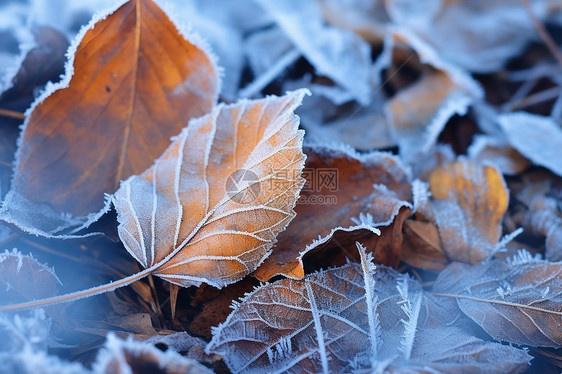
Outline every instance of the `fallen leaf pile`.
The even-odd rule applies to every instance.
[[[0,3],[0,337],[0,373],[356,373],[559,372],[562,365],[562,6],[557,0],[428,1],[396,0],[307,1],[225,0],[98,0],[87,2],[38,0]]]

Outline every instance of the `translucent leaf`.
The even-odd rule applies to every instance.
[[[483,341],[469,335],[459,328],[441,324],[436,318],[444,318],[431,299],[423,291],[419,283],[388,268],[378,266],[375,271],[360,246],[364,265],[352,264],[310,275],[302,280],[285,279],[263,286],[247,296],[222,325],[214,330],[213,338],[205,350],[222,355],[230,370],[235,373],[260,373],[266,371],[272,373],[330,373],[386,371],[393,372],[475,372],[484,369],[488,372],[522,372],[531,358],[524,350]]]
[[[456,299],[461,310],[478,324],[495,339],[512,343],[536,346],[562,347],[562,263],[551,263],[534,258],[527,251],[520,251],[516,256],[506,261],[494,260],[475,266],[458,263],[453,263],[440,273],[433,289],[437,294],[445,294]]]

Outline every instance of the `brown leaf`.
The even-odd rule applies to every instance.
[[[476,264],[493,254],[494,250],[493,246],[497,243],[501,235],[501,220],[508,207],[508,195],[504,181],[501,175],[494,167],[481,165],[467,160],[461,160],[436,168],[430,178],[430,188],[434,199],[432,205],[443,247],[447,256],[450,260]]]
[[[335,148],[327,146],[305,147],[307,158],[303,174],[307,179],[296,208],[297,215],[286,231],[279,235],[278,241],[272,254],[253,275],[264,282],[279,273],[293,278],[301,278],[305,275],[302,260],[304,255],[315,248],[354,245],[355,241],[377,234],[377,228],[391,225],[402,207],[411,208],[412,195],[409,174],[398,158],[386,153],[376,152],[360,155],[347,148]],[[397,254],[390,251],[379,258],[388,264],[396,265]]]
[[[433,223],[413,220],[406,220],[404,227],[404,240],[402,248],[402,260],[408,264],[415,267],[434,272],[439,272],[446,267],[449,262],[442,247],[437,227]]]
[[[38,233],[53,234],[68,226],[76,227],[85,223],[87,214],[99,211],[104,205],[103,193],[113,193],[121,180],[144,171],[169,144],[169,138],[185,126],[190,118],[198,117],[210,111],[217,98],[219,80],[216,66],[209,55],[193,41],[186,40],[162,10],[151,0],[131,0],[105,18],[96,17],[74,43],[75,52],[68,64],[65,78],[61,83],[50,87],[35,103],[26,123],[18,154],[11,194],[4,205],[5,217],[22,228]]]
[[[171,282],[184,286],[199,285],[204,282],[219,288],[236,281],[253,271],[269,254],[278,233],[284,230],[295,214],[293,209],[304,181],[300,175],[305,162],[302,150],[302,131],[297,129],[299,120],[293,113],[307,91],[301,90],[282,97],[273,97],[229,106],[219,105],[208,115],[191,122],[150,169],[123,182],[114,199],[120,224],[119,235],[129,253],[150,272]],[[282,189],[276,183],[280,181],[284,183]]]

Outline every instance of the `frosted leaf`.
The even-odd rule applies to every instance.
[[[45,351],[35,349],[29,346],[25,346],[20,351],[10,354],[0,353],[0,372],[5,373],[32,374],[42,373],[43,374],[91,374],[91,371],[87,369],[79,363],[64,361],[53,355],[48,355]]]
[[[390,0],[385,2],[388,13],[393,21],[403,27],[412,31],[432,45],[442,58],[471,71],[479,73],[490,73],[501,69],[508,59],[518,54],[529,41],[537,37],[531,19],[519,0],[499,0],[452,2],[436,0],[420,2],[416,0]],[[555,0],[530,1],[534,13],[539,19],[543,19],[556,10],[561,8],[560,3]]]
[[[0,253],[0,294],[3,304],[13,302],[25,300],[32,300],[52,296],[57,294],[60,281],[52,268],[40,263],[31,255],[24,255],[16,249]]]
[[[516,150],[508,144],[506,140],[499,137],[496,137],[484,135],[476,135],[473,141],[473,144],[469,147],[468,152],[469,157],[474,160],[480,162],[484,162],[494,164],[504,175],[515,175],[525,170],[530,164],[530,162]]]
[[[335,26],[350,30],[360,35],[371,44],[381,44],[386,30],[386,25],[390,20],[386,11],[384,1],[382,0],[322,0],[321,5],[326,22]]]
[[[505,182],[501,175],[494,167],[481,165],[465,159],[446,164],[434,170],[430,178],[430,186],[433,197],[431,204],[443,246],[448,258],[454,261],[461,261],[476,264],[493,254],[501,234],[501,220],[507,209],[508,203],[508,194]]]
[[[194,360],[182,356],[176,352],[170,349],[165,352],[161,351],[150,344],[137,341],[130,338],[126,340],[122,340],[118,338],[113,334],[109,334],[105,344],[99,353],[93,367],[93,372],[98,374],[143,372],[152,372],[156,370],[160,370],[159,372],[170,374],[209,374],[213,373],[211,370]]]
[[[279,1],[257,0],[263,8],[277,23],[283,30],[287,36],[316,69],[318,74],[327,76],[339,85],[349,91],[360,104],[367,105],[370,101],[371,90],[370,81],[370,71],[371,65],[370,46],[357,35],[350,31],[327,25],[323,22],[320,5],[317,1],[283,0]]]
[[[418,282],[389,268],[378,266],[375,271],[365,266],[365,255],[363,265],[351,264],[310,275],[302,280],[285,279],[264,286],[249,294],[224,322],[213,331],[213,338],[205,350],[222,355],[232,373],[260,373],[266,371],[270,373],[329,373],[386,371],[393,372],[474,372],[481,370],[497,373],[524,371],[531,357],[525,351],[495,343],[488,343],[471,336],[459,328],[442,324],[434,318],[444,317],[442,312],[424,292]],[[365,290],[366,283],[373,287],[371,297]],[[373,315],[366,310],[369,304],[374,308]],[[450,316],[449,324],[456,316]]]
[[[498,116],[498,122],[505,133],[509,143],[523,155],[538,165],[548,168],[557,175],[562,176],[562,157],[560,157],[560,147],[562,143],[562,129],[559,124],[550,118],[532,114],[521,112],[519,113],[506,114]]]
[[[538,172],[539,173],[528,175],[528,178],[524,178],[524,183],[523,188],[519,191],[515,191],[516,198],[523,203],[526,209],[521,221],[518,223],[523,225],[528,231],[546,238],[545,243],[546,250],[545,255],[546,259],[550,261],[562,261],[562,212],[559,206],[561,192],[560,187],[556,188],[556,182],[554,184],[550,174]]]
[[[383,51],[375,63],[375,71],[379,85],[383,83],[382,71],[393,63],[394,50],[400,48],[412,49],[414,53],[422,64],[426,64],[433,68],[421,76],[420,80],[400,91],[386,103],[384,111],[393,136],[399,146],[401,155],[407,162],[414,163],[420,156],[428,153],[447,122],[454,115],[465,115],[470,104],[483,97],[483,92],[479,84],[464,71],[442,59],[432,47],[414,34],[406,30],[395,27],[389,27],[385,40]]]
[[[219,288],[236,281],[253,271],[270,254],[278,233],[284,230],[295,214],[293,209],[304,181],[300,175],[305,162],[302,150],[303,131],[297,129],[299,120],[294,111],[308,91],[300,90],[281,97],[271,96],[261,100],[243,101],[233,105],[218,105],[210,114],[190,122],[153,166],[140,175],[131,177],[122,183],[114,198],[119,224],[119,235],[129,253],[149,272],[176,284],[184,286],[199,285],[204,282]]]
[[[507,261],[493,260],[477,266],[471,266],[460,263],[453,263],[441,272],[433,288],[437,294],[445,294],[455,298],[461,310],[478,324],[495,339],[513,343],[535,346],[562,347],[562,264],[549,262],[534,258],[527,251],[522,251],[513,258]]]
[[[274,251],[271,255],[254,274],[259,279],[264,281],[279,273],[294,278],[304,277],[303,258],[315,251],[330,246],[341,246],[350,245],[353,249],[355,241],[366,239],[378,241],[378,232],[387,228],[396,228],[396,235],[381,236],[381,247],[375,256],[380,263],[396,265],[399,261],[401,223],[412,207],[411,203],[412,195],[409,169],[403,165],[398,157],[382,152],[358,153],[350,147],[333,145],[311,145],[304,148],[307,158],[303,175],[307,180],[296,208],[297,215],[286,231],[279,235]],[[369,243],[372,249],[376,246]]]
[[[339,112],[337,119],[324,119],[314,115],[316,110],[322,109],[322,114],[327,114],[326,108],[333,103],[343,104],[345,99],[344,95],[329,98],[331,103],[320,102],[313,106],[305,106],[299,111],[308,141],[320,144],[329,144],[335,140],[342,142],[362,151],[370,151],[374,149],[389,148],[397,144],[389,125],[388,121],[383,112],[382,108],[384,97],[380,93],[373,97],[373,102],[368,106],[341,113],[342,107],[336,108]],[[327,95],[329,89],[336,90],[332,87],[307,84],[314,96]]]

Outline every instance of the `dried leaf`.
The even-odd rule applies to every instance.
[[[550,261],[562,261],[562,212],[559,205],[560,199],[562,195],[562,182],[557,184],[550,173],[539,171],[526,175],[523,179],[524,183],[522,188],[514,191],[517,199],[524,204],[525,209],[518,223],[531,233],[546,237],[545,245],[546,249],[545,254],[546,259]]]
[[[283,372],[295,373],[364,372],[474,372],[482,370],[489,372],[519,372],[525,369],[530,357],[525,351],[495,343],[484,342],[467,334],[457,327],[438,324],[432,299],[425,295],[419,283],[388,268],[378,267],[374,272],[372,264],[367,263],[366,254],[360,250],[364,259],[363,266],[352,264],[311,275],[302,280],[285,279],[263,286],[247,296],[222,325],[214,330],[213,338],[205,350],[222,355],[229,369],[234,373]]]
[[[432,174],[430,180],[430,188],[434,199],[432,205],[443,247],[448,258],[454,261],[459,261],[476,264],[493,254],[495,250],[494,246],[498,241],[501,235],[501,220],[508,206],[508,195],[504,181],[501,175],[493,166],[483,166],[467,160],[461,160],[437,168]]]
[[[0,270],[1,298],[3,303],[16,302],[24,300],[32,300],[57,295],[60,282],[52,268],[40,263],[30,255],[24,255],[15,249],[12,251],[6,251],[0,254]]]
[[[307,159],[303,175],[307,180],[296,207],[297,215],[286,231],[279,235],[278,241],[272,254],[253,275],[264,282],[279,273],[293,278],[304,277],[303,257],[309,252],[318,247],[353,244],[357,240],[373,236],[378,233],[377,229],[391,225],[402,207],[411,208],[412,197],[409,170],[403,166],[398,158],[387,153],[376,152],[360,155],[350,148],[327,146],[311,146],[305,148]],[[387,253],[381,253],[379,259],[395,266],[400,256],[395,247],[389,246]],[[353,232],[358,235],[349,235]]]
[[[446,267],[449,261],[442,246],[437,227],[433,223],[429,222],[410,220],[406,220],[404,227],[404,242],[402,248],[402,260],[408,264],[415,267],[434,272],[439,272]]]
[[[43,374],[90,374],[91,372],[79,363],[63,361],[58,356],[49,355],[44,351],[35,349],[29,346],[25,346],[20,350],[16,352],[8,354],[4,354],[0,353],[0,372],[7,373],[30,374],[42,373]]]
[[[269,15],[274,18],[277,23],[283,30],[287,36],[316,69],[319,74],[327,76],[350,93],[356,101],[364,105],[369,104],[371,95],[370,76],[371,61],[370,54],[370,46],[358,36],[350,31],[327,25],[323,22],[320,5],[314,1],[303,2],[296,0],[272,1],[259,0],[257,1]]]
[[[490,73],[500,70],[508,59],[516,55],[531,40],[535,38],[535,30],[530,18],[519,0],[490,0],[481,2],[477,1],[446,1],[434,0],[421,3],[415,0],[385,0],[387,11],[393,21],[406,29],[411,30],[431,44],[442,58],[468,70],[480,73]],[[536,16],[542,19],[561,7],[556,0],[531,1],[530,3]]]
[[[535,163],[539,165],[547,168],[559,176],[562,176],[562,157],[560,157],[560,144],[562,144],[562,128],[551,118],[522,112],[518,113],[505,114],[498,117],[498,122],[505,133],[509,143],[523,155]]]
[[[479,84],[459,68],[440,59],[433,48],[415,35],[407,31],[394,28],[390,28],[386,37],[384,48],[375,65],[379,75],[379,83],[383,84],[382,71],[393,63],[393,52],[405,47],[413,49],[414,55],[410,51],[404,64],[417,55],[421,63],[429,65],[431,69],[423,73],[421,79],[410,86],[400,91],[386,103],[385,113],[395,139],[398,143],[401,155],[407,162],[415,162],[420,155],[427,154],[436,141],[448,120],[455,114],[462,115],[466,113],[470,104],[475,100],[483,97],[483,92]]]
[[[387,14],[383,0],[350,0],[343,2],[336,0],[324,0],[320,2],[326,22],[342,28],[351,30],[360,35],[371,44],[381,44],[383,40],[387,23],[390,21]]]
[[[186,287],[206,283],[219,288],[236,281],[253,271],[269,254],[278,233],[284,230],[295,214],[293,209],[304,181],[300,176],[304,163],[302,149],[302,131],[297,129],[299,120],[293,113],[307,91],[301,90],[282,97],[273,97],[229,106],[219,105],[208,115],[191,122],[150,169],[123,182],[114,199],[120,224],[119,235],[129,253],[150,272],[172,282]],[[276,188],[279,181],[284,182],[283,189]]]
[[[515,175],[520,173],[530,166],[531,163],[504,140],[496,137],[481,135],[477,135],[474,140],[468,151],[470,158],[480,163],[489,163],[494,164],[504,175]]]
[[[458,263],[454,263],[441,272],[433,288],[437,294],[445,294],[456,299],[461,310],[478,324],[495,339],[512,343],[536,346],[562,347],[562,264],[549,262],[534,258],[527,251],[520,251],[518,255],[506,261],[494,260],[475,266]]]
[[[169,144],[169,138],[185,126],[188,120],[209,112],[216,100],[219,83],[217,69],[211,57],[195,42],[186,40],[162,10],[150,0],[131,0],[110,14],[98,15],[84,28],[70,49],[65,78],[60,83],[49,86],[33,105],[26,122],[18,151],[12,188],[3,205],[2,218],[36,234],[54,235],[66,228],[78,228],[96,218],[88,214],[97,212],[104,207],[103,193],[115,192],[121,179],[143,172]]]
[[[214,372],[192,359],[185,358],[172,350],[162,352],[150,344],[135,341],[132,339],[122,340],[109,333],[104,347],[100,352],[94,365],[94,372],[100,374],[120,374],[152,372],[156,372],[168,374],[210,374]]]

